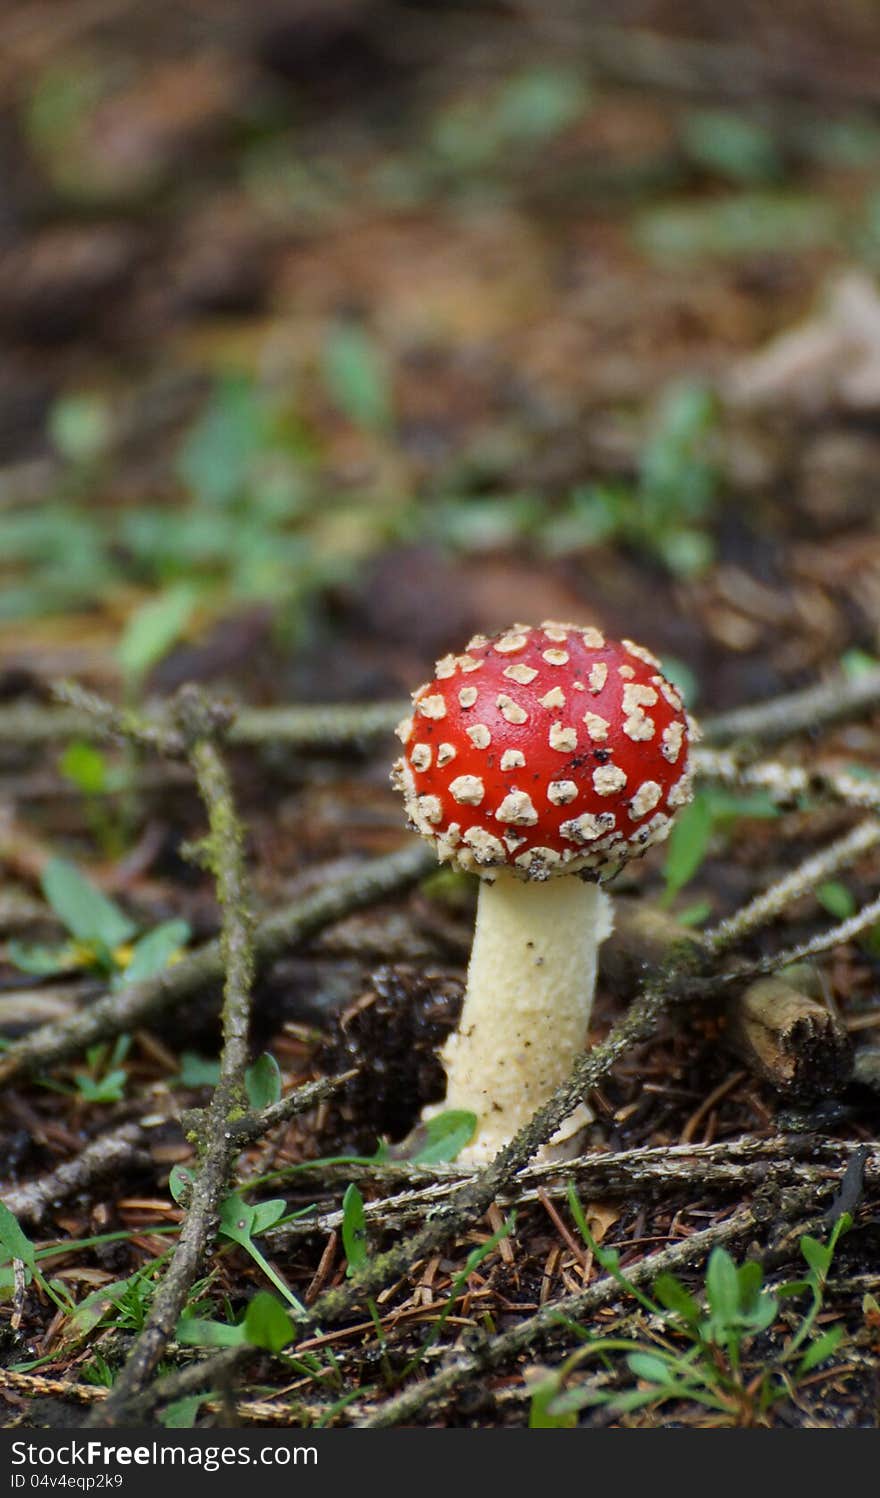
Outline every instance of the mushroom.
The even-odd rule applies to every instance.
[[[460,1026],[442,1049],[448,1089],[443,1108],[472,1111],[479,1118],[475,1138],[459,1158],[476,1164],[493,1156],[566,1079],[585,1048],[594,992],[598,946],[612,928],[610,900],[599,884],[621,864],[667,836],[676,810],[692,798],[687,748],[695,730],[675,687],[664,677],[653,654],[628,640],[609,640],[596,628],[546,622],[538,628],[518,624],[490,638],[478,634],[461,655],[448,655],[436,664],[434,679],[413,693],[414,712],[397,727],[405,751],[393,767],[392,781],[403,793],[410,824],[434,845],[439,860],[480,875],[476,924]],[[550,1143],[549,1155],[570,1153],[589,1114],[581,1105]]]

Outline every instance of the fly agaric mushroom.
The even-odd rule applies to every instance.
[[[397,727],[404,749],[391,775],[403,795],[411,824],[435,846],[439,860],[481,875],[475,932],[460,1027],[441,1052],[448,1082],[444,1108],[472,1111],[479,1117],[476,1137],[460,1158],[476,1162],[492,1157],[565,1080],[586,1044],[594,990],[598,945],[611,931],[610,901],[598,881],[667,835],[676,810],[692,798],[687,748],[695,730],[676,689],[663,675],[653,654],[628,640],[611,641],[595,628],[545,622],[538,628],[518,624],[492,638],[476,635],[462,655],[448,655],[436,664],[436,678],[413,693],[414,712]],[[590,1115],[581,1107],[554,1137],[551,1153],[562,1153]]]

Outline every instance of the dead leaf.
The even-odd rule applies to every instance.
[[[858,410],[880,407],[880,296],[873,278],[860,270],[849,270],[831,280],[820,312],[775,339],[765,350],[738,363],[724,383],[724,393],[731,404],[747,407],[781,404],[809,410],[825,410],[829,405]]]
[[[614,1207],[607,1203],[597,1202],[590,1202],[585,1205],[584,1214],[589,1228],[597,1244],[601,1244],[610,1228],[619,1220],[620,1212]]]

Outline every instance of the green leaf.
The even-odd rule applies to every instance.
[[[361,326],[351,322],[340,322],[328,332],[323,351],[323,375],[328,392],[341,411],[355,424],[379,432],[387,430],[391,425],[392,413],[391,389],[385,362],[374,340]]]
[[[86,795],[98,795],[107,788],[107,763],[104,754],[93,745],[82,741],[75,741],[69,745],[62,755],[59,764],[60,773]]]
[[[736,1323],[740,1305],[739,1282],[736,1265],[727,1251],[717,1246],[711,1253],[706,1274],[706,1292],[709,1305],[714,1320],[720,1328],[730,1327]]]
[[[655,1385],[645,1390],[633,1389],[620,1394],[608,1395],[607,1402],[612,1411],[620,1413],[627,1413],[643,1407],[656,1401],[661,1391]]]
[[[7,945],[7,958],[12,965],[24,972],[34,976],[48,976],[67,971],[74,965],[71,950],[67,948],[25,944],[13,938]]]
[[[256,1205],[252,1209],[252,1217],[250,1227],[250,1236],[255,1237],[267,1231],[283,1217],[286,1211],[286,1201],[282,1199],[273,1199]]]
[[[652,256],[682,260],[690,257],[779,253],[783,248],[786,255],[839,243],[841,228],[837,207],[826,198],[806,195],[746,191],[722,197],[717,195],[705,200],[646,209],[636,216],[634,228],[639,246]]]
[[[666,888],[666,899],[671,900],[693,877],[702,863],[708,851],[713,831],[714,819],[710,800],[704,793],[698,792],[689,806],[680,811],[670,834],[664,869]]]
[[[111,951],[129,940],[136,931],[135,925],[117,906],[85,878],[74,865],[61,858],[53,858],[46,864],[41,882],[46,899],[62,923],[74,938],[85,943],[99,943]]]
[[[712,537],[692,526],[688,527],[679,526],[670,528],[658,534],[654,539],[655,549],[670,571],[677,576],[685,578],[697,578],[707,571],[715,558],[715,543]]]
[[[429,1119],[425,1126],[427,1141],[411,1159],[417,1164],[429,1164],[452,1161],[473,1138],[477,1127],[477,1115],[463,1110],[448,1110]]]
[[[839,1239],[847,1233],[851,1229],[853,1222],[852,1214],[846,1211],[841,1213],[835,1222],[830,1235],[828,1246],[833,1255]]]
[[[505,82],[496,102],[493,125],[501,138],[510,143],[538,143],[552,138],[579,118],[588,101],[588,94],[581,77],[576,73],[554,68],[536,68],[512,77]]]
[[[699,165],[735,182],[758,183],[778,178],[782,171],[782,161],[771,133],[761,125],[745,116],[726,109],[688,111],[681,126],[682,144],[688,156]]]
[[[673,1380],[673,1372],[662,1357],[653,1354],[643,1353],[633,1353],[628,1355],[626,1360],[630,1369],[637,1377],[652,1383],[667,1387]]]
[[[295,1332],[291,1319],[278,1300],[267,1291],[259,1291],[249,1303],[244,1320],[245,1339],[251,1345],[277,1354],[294,1339]]]
[[[741,1311],[747,1311],[756,1304],[763,1282],[763,1273],[761,1265],[752,1259],[737,1268],[737,1275],[739,1290],[739,1303]]]
[[[187,921],[176,919],[164,922],[140,939],[134,946],[131,958],[122,975],[122,982],[128,984],[155,977],[164,970],[187,943],[191,934]]]
[[[127,1073],[122,1069],[116,1069],[97,1079],[91,1077],[88,1073],[80,1072],[75,1073],[75,1079],[80,1099],[86,1102],[97,1103],[119,1102],[123,1097],[128,1079]]]
[[[760,791],[747,793],[733,792],[721,787],[712,787],[705,792],[709,798],[713,814],[717,822],[723,825],[734,822],[741,818],[776,819],[780,814],[779,809],[768,792]]]
[[[232,1347],[245,1345],[247,1341],[244,1325],[232,1326],[212,1320],[182,1316],[178,1322],[175,1332],[175,1339],[184,1346]]]
[[[824,1281],[831,1264],[833,1256],[833,1249],[824,1245],[810,1235],[803,1235],[800,1240],[800,1251],[812,1272],[820,1281]]]
[[[778,1297],[765,1291],[760,1296],[754,1306],[747,1314],[746,1318],[749,1329],[754,1333],[767,1329],[775,1320],[778,1310]]]
[[[109,1313],[117,1309],[125,1294],[141,1281],[143,1276],[141,1271],[137,1271],[132,1275],[121,1280],[106,1284],[91,1292],[79,1303],[67,1322],[65,1330],[65,1339],[68,1343],[72,1341],[80,1341],[90,1334],[104,1319]]]
[[[840,659],[840,665],[845,675],[851,680],[877,670],[880,661],[877,657],[862,650],[854,648],[844,652]]]
[[[102,456],[108,446],[112,433],[112,417],[108,406],[102,397],[92,394],[77,394],[60,398],[50,410],[48,421],[48,436],[62,457],[75,464],[89,463]]]
[[[162,1426],[168,1429],[190,1429],[194,1427],[200,1406],[207,1396],[203,1394],[197,1394],[184,1397],[167,1405],[157,1418]]]
[[[195,1173],[190,1169],[178,1163],[173,1166],[169,1176],[169,1191],[174,1201],[179,1205],[185,1203],[189,1196],[195,1179]]]
[[[806,1373],[819,1365],[834,1353],[844,1338],[846,1330],[843,1325],[835,1325],[809,1345],[799,1365],[798,1373]]]
[[[843,882],[835,880],[829,880],[818,885],[815,890],[816,898],[826,911],[838,920],[845,920],[854,914],[857,908],[857,903],[853,895]]]
[[[357,1185],[352,1183],[347,1187],[343,1200],[343,1215],[342,1232],[344,1249],[347,1260],[347,1272],[350,1276],[368,1263],[368,1250],[363,1199]]]
[[[201,504],[219,509],[230,506],[245,490],[260,452],[267,446],[269,438],[269,414],[249,375],[233,374],[222,379],[212,393],[201,415],[180,450],[177,465],[179,475]]]
[[[577,1428],[577,1414],[573,1411],[561,1413],[554,1413],[551,1408],[552,1402],[561,1389],[559,1375],[554,1374],[532,1386],[529,1422],[529,1429],[542,1429]]]
[[[693,709],[699,698],[700,690],[698,677],[689,665],[680,659],[664,654],[661,664],[662,673],[678,690],[681,695],[686,706]]]
[[[198,596],[195,588],[189,583],[178,583],[170,586],[134,611],[128,618],[116,651],[118,661],[127,682],[138,683],[180,640],[194,612]]]
[[[790,1299],[807,1293],[813,1288],[811,1280],[803,1279],[795,1281],[786,1282],[775,1287],[775,1292],[778,1299]]]
[[[664,1274],[659,1276],[654,1286],[655,1297],[665,1308],[673,1312],[689,1325],[697,1325],[701,1316],[701,1309],[697,1302],[674,1275]]]
[[[255,1214],[253,1208],[249,1205],[236,1193],[232,1193],[224,1199],[220,1206],[220,1233],[248,1249],[250,1248],[251,1232]]]
[[[0,1201],[0,1245],[10,1259],[21,1261],[33,1271],[36,1266],[35,1247],[22,1230],[15,1215]]]
[[[696,901],[682,910],[676,912],[676,919],[680,925],[688,927],[700,927],[712,915],[713,909],[712,900],[705,898]]]
[[[282,1075],[277,1061],[270,1053],[265,1052],[258,1059],[245,1073],[245,1084],[249,1102],[252,1109],[259,1111],[279,1100],[282,1092]]]
[[[181,1054],[181,1067],[178,1080],[187,1087],[216,1086],[220,1076],[220,1061],[203,1057],[194,1052],[186,1051]]]

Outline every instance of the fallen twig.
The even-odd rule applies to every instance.
[[[764,890],[737,911],[701,934],[700,940],[710,950],[721,952],[777,918],[786,908],[806,894],[812,894],[820,883],[856,861],[860,856],[880,844],[880,820],[872,819],[864,821],[817,853],[811,854],[787,874]],[[774,959],[772,965],[781,966],[783,961]]]
[[[21,702],[0,708],[0,745],[19,747],[53,745],[72,739],[92,740],[107,737],[135,737],[163,753],[180,754],[183,748],[178,735],[160,712],[153,716],[121,710],[72,682],[57,682],[50,688],[60,707]],[[390,733],[411,705],[406,699],[374,703],[237,709],[225,735],[229,744],[255,746],[276,742],[305,753],[367,744]]]
[[[551,1198],[564,1196],[572,1180],[581,1191],[603,1197],[631,1196],[636,1193],[680,1191],[694,1185],[739,1191],[746,1187],[810,1186],[817,1191],[832,1174],[843,1171],[860,1146],[844,1142],[817,1142],[813,1133],[781,1135],[771,1139],[738,1138],[720,1143],[641,1147],[626,1151],[594,1153],[563,1162],[543,1162],[527,1166],[495,1197],[499,1208],[536,1202],[542,1192]],[[424,1172],[367,1165],[346,1165],[327,1178],[327,1167],[320,1167],[321,1183],[325,1190],[331,1182],[356,1180],[389,1181],[404,1188],[365,1203],[365,1218],[375,1230],[398,1232],[409,1222],[420,1218],[454,1193],[465,1176],[452,1168],[442,1177],[419,1183]],[[270,1231],[265,1237],[277,1252],[305,1236],[336,1231],[342,1226],[343,1212],[335,1208]],[[880,1151],[872,1151],[865,1162],[867,1179],[880,1180]],[[305,1179],[303,1167],[297,1166],[297,1179]]]
[[[244,1077],[247,1064],[251,993],[254,975],[253,922],[243,848],[243,833],[235,811],[228,773],[213,741],[210,708],[198,692],[181,693],[178,706],[178,723],[208,816],[209,835],[204,848],[214,877],[222,916],[221,953],[225,975],[220,1076],[206,1115],[202,1156],[186,1214],[166,1272],[153,1297],[147,1321],[114,1384],[110,1397],[95,1414],[95,1424],[112,1425],[123,1421],[129,1400],[139,1392],[152,1374],[173,1334],[182,1308],[217,1229],[219,1206],[238,1154],[237,1140],[231,1126],[246,1104]]]
[[[700,721],[705,742],[719,745],[738,740],[754,740],[762,743],[780,740],[869,712],[880,705],[880,669],[872,669],[852,678],[837,674],[826,681],[795,692],[772,698],[763,703],[749,704],[722,714],[710,715]]]
[[[740,739],[770,743],[868,712],[880,704],[880,670],[872,670],[854,678],[839,675],[805,689],[700,719],[705,744],[721,745]],[[225,735],[231,745],[257,745],[278,742],[307,753],[369,743],[390,733],[411,706],[404,698],[375,703],[237,709]],[[130,735],[134,721],[138,726],[138,737],[158,748],[171,747],[167,739],[175,737],[160,713],[153,718],[125,713],[73,683],[59,681],[50,688],[62,706],[57,708],[27,702],[5,705],[0,711],[0,743],[21,747],[55,744],[66,739]]]
[[[38,1180],[3,1191],[3,1203],[16,1217],[34,1224],[39,1223],[50,1209],[75,1194],[88,1188],[97,1180],[132,1164],[140,1163],[148,1158],[148,1130],[138,1121],[131,1121],[96,1138],[78,1154]]]
[[[719,751],[698,747],[693,754],[694,772],[703,779],[713,779],[738,789],[759,789],[765,791],[778,806],[789,807],[796,804],[800,797],[814,795],[864,810],[880,811],[880,779],[866,779],[847,771],[785,763],[778,760],[760,760],[745,764],[731,751]]]

